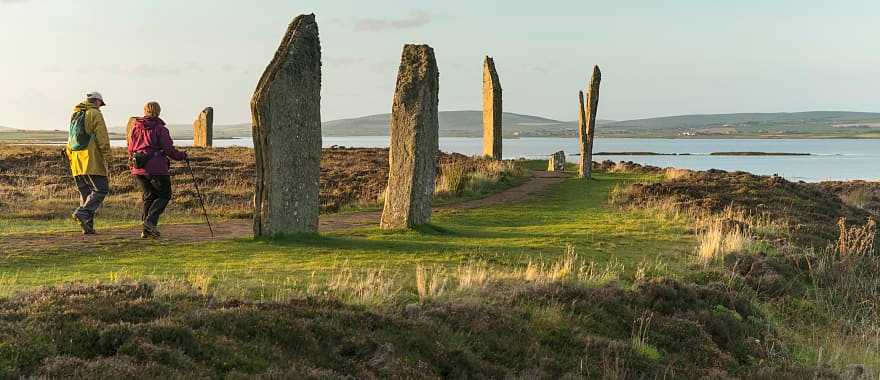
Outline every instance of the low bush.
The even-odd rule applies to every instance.
[[[194,290],[158,293],[152,285],[142,283],[88,286],[71,285],[48,288],[0,301],[0,377],[135,378],[294,377],[308,378],[385,377],[453,378],[468,377],[590,378],[617,375],[634,378],[654,377],[697,378],[709,376],[746,376],[769,366],[792,367],[786,356],[766,350],[776,340],[764,317],[748,301],[721,287],[688,285],[670,280],[647,280],[628,290],[613,286],[590,288],[571,281],[535,282],[500,280],[473,289],[478,298],[424,297],[421,303],[408,303],[401,297],[378,306],[357,306],[325,297],[262,303],[216,299]]]

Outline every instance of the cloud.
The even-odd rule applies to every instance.
[[[365,18],[356,20],[354,26],[354,31],[374,31],[397,30],[415,28],[429,24],[432,20],[432,16],[428,12],[422,11],[412,11],[405,18],[395,19]]]
[[[549,65],[530,65],[529,67],[528,65],[528,70],[536,72],[543,74],[548,74],[552,71]]]
[[[367,58],[361,57],[327,57],[323,59],[325,63],[330,66],[345,66],[361,64],[365,63],[367,60]]]
[[[178,76],[189,73],[198,73],[205,72],[206,68],[202,65],[190,62],[182,64],[115,64],[96,66],[85,66],[78,68],[77,72],[87,74],[101,72],[116,75],[150,77],[157,77]]]
[[[6,4],[23,3],[28,1],[30,0],[0,0],[0,4]]]

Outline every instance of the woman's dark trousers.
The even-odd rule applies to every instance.
[[[141,186],[143,194],[143,207],[142,220],[154,226],[158,226],[159,218],[167,206],[170,201],[172,193],[171,182],[171,177],[167,175],[137,175],[136,177]]]

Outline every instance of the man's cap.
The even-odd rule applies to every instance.
[[[94,100],[99,100],[104,104],[106,105],[106,103],[103,98],[103,97],[100,92],[94,91],[86,94],[86,98],[87,100],[91,100],[96,99]]]

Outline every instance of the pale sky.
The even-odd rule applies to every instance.
[[[427,43],[435,49],[441,75],[440,110],[481,109],[481,62],[484,55],[494,56],[504,91],[504,110],[571,121],[577,118],[577,91],[586,86],[592,65],[599,64],[604,72],[599,118],[617,120],[694,113],[763,112],[823,110],[880,111],[880,2],[873,0],[660,0],[500,1],[450,0],[439,1],[393,0],[248,1],[212,0],[0,0],[0,125],[27,129],[66,129],[70,110],[89,89],[102,92],[110,105],[103,110],[110,126],[122,125],[129,115],[139,115],[146,100],[160,101],[168,123],[190,123],[204,106],[214,106],[217,124],[250,122],[249,101],[260,75],[272,57],[290,21],[300,13],[316,13],[323,50],[322,118],[326,120],[389,112],[402,44]]]

